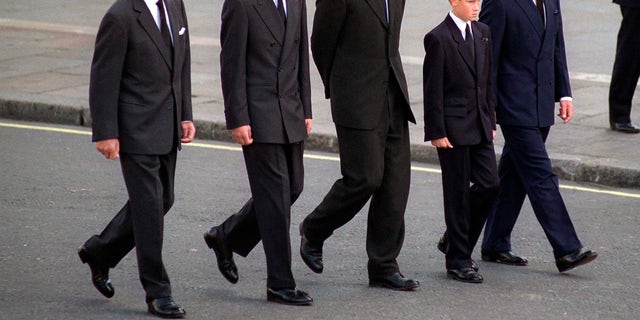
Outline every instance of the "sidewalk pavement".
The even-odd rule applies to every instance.
[[[95,1],[88,4],[84,1],[72,0],[62,9],[43,0],[9,1],[0,4],[0,76],[0,118],[89,126],[88,95],[89,74],[95,36],[100,19],[112,1]],[[611,68],[620,16],[617,6],[595,0],[585,0],[578,3],[564,3],[565,34],[576,112],[574,119],[568,125],[557,122],[551,131],[547,146],[556,173],[563,179],[615,187],[640,188],[639,135],[616,133],[608,129],[608,73]],[[194,117],[198,132],[197,138],[230,141],[224,120],[218,61],[219,49],[218,41],[221,1],[213,3],[199,0],[185,0],[190,21],[192,48],[192,74]],[[443,19],[448,9],[446,1],[441,3],[420,1],[407,3],[401,45],[412,105],[418,124],[411,126],[412,155],[415,162],[438,163],[435,148],[423,141],[422,80],[422,36]],[[312,97],[315,129],[305,145],[309,149],[336,152],[338,147],[328,101],[324,99],[322,84],[312,63]],[[499,132],[495,145],[497,154],[501,152],[503,140]],[[313,2],[308,0],[309,28],[312,22]],[[635,98],[635,110],[640,100],[639,89]],[[632,115],[632,120],[640,123],[640,117]],[[29,9],[36,6],[40,9],[36,12]]]

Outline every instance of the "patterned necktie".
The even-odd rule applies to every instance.
[[[280,16],[283,22],[285,27],[286,27],[287,20],[284,8],[284,4],[283,0],[278,0],[277,3],[277,9]]]
[[[165,44],[171,53],[171,60],[173,60],[173,46],[167,23],[166,22],[166,17],[163,2],[162,0],[157,0],[157,4],[159,11],[160,29],[161,35]]]

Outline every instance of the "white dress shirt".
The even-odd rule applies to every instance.
[[[470,22],[466,22],[459,18],[451,11],[450,11],[449,15],[453,20],[460,31],[461,31],[462,37],[465,41],[466,39],[466,26],[469,25],[469,29],[473,37],[473,31],[471,27]]]

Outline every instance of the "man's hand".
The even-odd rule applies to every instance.
[[[112,139],[102,140],[96,142],[96,149],[109,160],[114,160],[119,158],[119,140],[116,138]]]
[[[305,119],[305,123],[307,135],[312,131],[312,119]]]
[[[244,126],[238,127],[231,130],[231,132],[233,140],[242,145],[245,146],[252,144],[253,141],[251,133],[251,128],[248,124]]]
[[[195,136],[196,130],[194,124],[190,121],[186,121],[181,123],[182,131],[181,142],[186,144],[192,142]]]
[[[439,148],[453,148],[453,146],[449,141],[447,137],[442,137],[444,138],[434,139],[436,140],[431,140],[431,144],[436,147]]]
[[[571,101],[565,100],[567,101],[560,101],[560,108],[558,116],[562,119],[564,123],[567,123],[572,119],[573,115],[573,102]]]
[[[497,131],[496,130],[492,130],[492,136],[495,140],[496,134],[497,136]]]

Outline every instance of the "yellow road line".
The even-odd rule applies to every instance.
[[[36,125],[27,125],[7,123],[0,122],[0,127],[16,128],[21,129],[44,131],[82,135],[91,135],[91,131],[87,130],[83,130],[67,129]],[[633,198],[640,198],[640,194],[636,193],[622,192],[618,191],[598,189],[578,186],[570,186],[561,184],[559,188],[570,190],[624,197]],[[218,150],[231,151],[237,152],[242,151],[242,147],[221,145],[209,143],[195,143],[185,144],[185,146]],[[305,153],[304,157],[309,159],[325,161],[339,161],[339,157],[335,156],[329,156]],[[410,168],[414,171],[440,174],[442,170],[417,166],[413,166]]]

